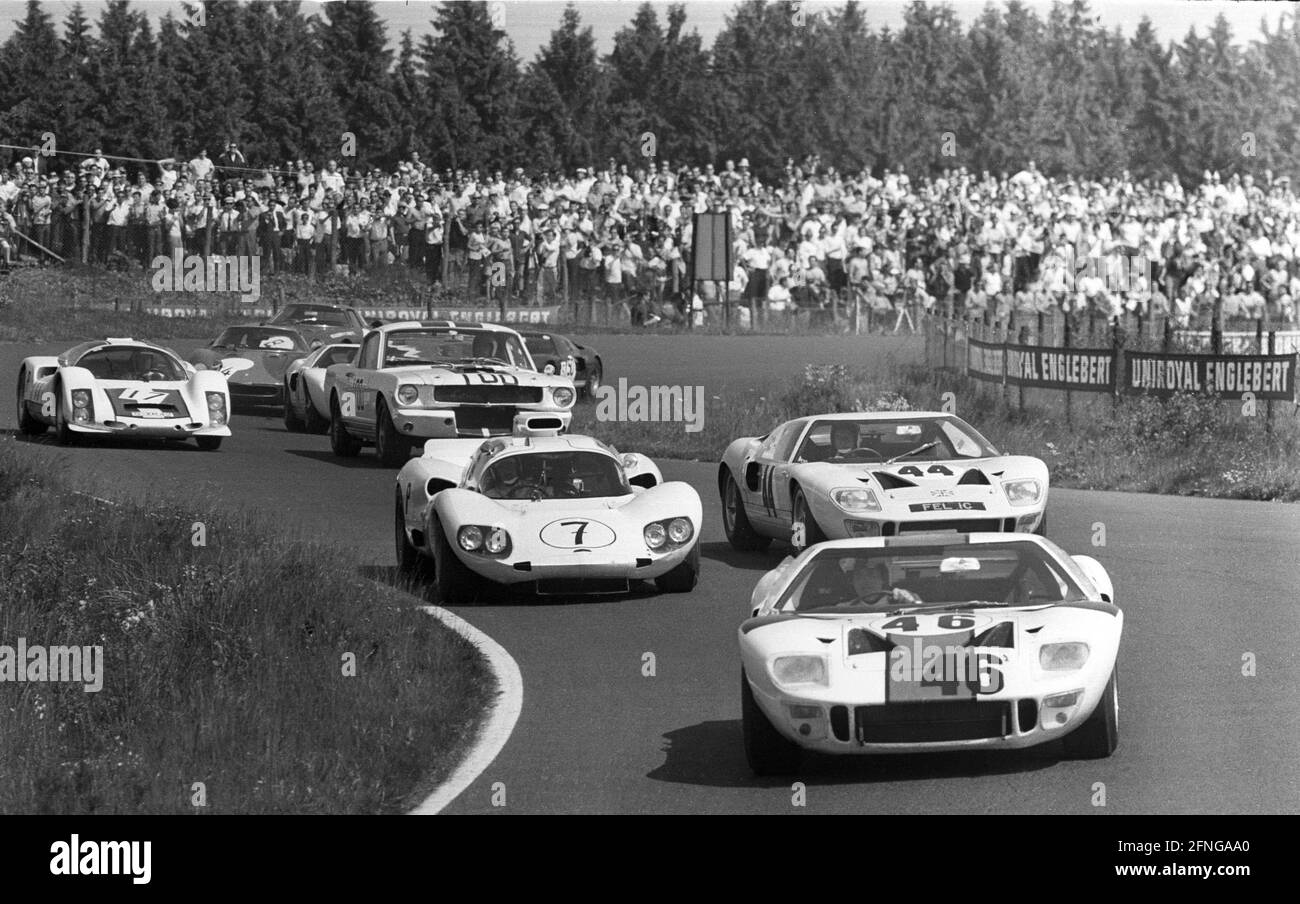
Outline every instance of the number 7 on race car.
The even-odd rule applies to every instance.
[[[585,521],[563,521],[560,526],[567,527],[576,525],[577,529],[574,533],[574,545],[579,547],[582,543],[583,537],[589,522]]]

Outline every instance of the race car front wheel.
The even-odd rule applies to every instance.
[[[1048,519],[1045,510],[1041,517],[1038,525],[1034,533],[1040,536],[1047,537],[1047,527]]]
[[[744,508],[743,498],[735,479],[728,470],[723,481],[722,499],[724,527],[728,540],[734,549],[741,551],[760,551],[765,549],[771,544],[771,538],[760,535],[753,527]]]
[[[396,491],[395,504],[395,546],[399,573],[403,576],[410,577],[422,576],[426,560],[410,541],[406,529],[404,502],[400,488]]]
[[[594,398],[603,378],[603,368],[601,360],[597,357],[588,373],[587,380],[582,394],[589,399]]]
[[[376,419],[376,454],[381,464],[390,467],[401,467],[411,456],[411,441],[399,434],[388,411],[386,404],[381,398],[377,406]]]
[[[662,591],[672,593],[679,593],[690,592],[697,585],[700,563],[700,552],[699,543],[697,542],[684,560],[668,572],[655,579],[656,586]]]
[[[463,564],[452,549],[449,540],[439,520],[435,516],[432,520],[430,542],[434,555],[434,579],[432,583],[433,603],[441,605],[462,605],[470,603],[477,597],[479,577]]]
[[[291,432],[299,433],[305,431],[305,425],[303,419],[298,416],[294,409],[291,398],[286,387],[284,393],[285,397],[285,401],[283,409],[283,422],[286,429]]]
[[[745,754],[751,770],[758,776],[791,774],[799,768],[802,758],[801,749],[776,731],[755,699],[746,674],[742,667],[741,679],[742,691],[742,725]]]
[[[802,488],[796,487],[793,494],[792,502],[793,522],[794,528],[792,532],[792,546],[800,552],[809,547],[827,540],[826,536],[817,523]],[[802,543],[798,542],[799,525],[802,525]]]
[[[199,449],[205,451],[214,451],[218,450],[222,442],[223,437],[217,436],[197,436],[195,439]]]
[[[57,442],[62,445],[71,445],[77,442],[77,434],[70,429],[67,420],[67,415],[63,399],[63,387],[60,385],[55,388],[56,402],[56,409],[55,418]]]
[[[1093,714],[1083,723],[1063,739],[1066,756],[1072,759],[1097,759],[1109,757],[1118,745],[1118,693],[1117,680],[1118,666],[1116,665]]]
[[[22,369],[19,374],[17,388],[17,420],[19,432],[24,435],[31,436],[41,435],[48,429],[46,424],[32,417],[28,410],[25,397],[26,370]]]
[[[306,385],[304,385],[304,422],[306,432],[313,434],[327,434],[330,427],[330,420],[319,414],[311,398]]]

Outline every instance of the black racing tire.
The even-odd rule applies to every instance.
[[[38,436],[43,434],[48,430],[48,425],[32,416],[28,410],[24,396],[24,391],[26,379],[26,369],[21,367],[18,379],[16,396],[17,406],[17,423],[20,434],[27,436]]]
[[[761,535],[755,530],[746,513],[740,489],[734,477],[728,468],[724,478],[721,492],[724,527],[727,538],[733,549],[740,551],[764,551],[772,542],[772,538]]]
[[[701,555],[698,539],[684,560],[672,569],[654,580],[659,591],[670,593],[684,593],[692,591],[698,582]]]
[[[404,577],[411,578],[424,577],[427,571],[427,560],[411,542],[406,532],[404,500],[399,486],[395,496],[395,512],[394,527],[396,556],[399,574]]]
[[[1118,665],[1112,673],[1101,698],[1091,716],[1063,739],[1065,754],[1069,759],[1103,759],[1112,755],[1118,744],[1118,688],[1117,683]]]
[[[203,451],[215,451],[219,449],[222,443],[223,437],[219,436],[196,436],[195,439],[199,449]]]
[[[286,386],[285,393],[285,399],[283,409],[283,422],[285,427],[289,432],[300,433],[305,431],[305,423],[303,419],[296,414],[290,400],[290,397]]]
[[[57,442],[61,445],[75,445],[79,438],[77,434],[71,430],[66,419],[63,398],[63,388],[61,384],[56,386],[54,390],[56,397],[56,412],[55,417]]]
[[[583,397],[589,399],[594,398],[603,378],[603,365],[601,359],[597,356],[590,371],[588,373],[586,381],[583,390]]]
[[[377,406],[375,431],[376,439],[375,448],[377,457],[381,464],[390,467],[401,467],[410,457],[412,446],[410,440],[399,434],[388,411],[386,403],[381,397]]]
[[[333,396],[330,404],[331,416],[329,433],[331,449],[336,456],[344,458],[352,458],[357,456],[361,449],[361,442],[349,434],[343,422],[337,396]]]
[[[817,543],[824,542],[827,538],[812,513],[802,488],[795,486],[792,497],[792,524],[803,523],[804,527],[804,544],[800,547],[791,542],[793,547],[800,552]]]
[[[440,605],[464,605],[473,602],[478,594],[480,578],[459,560],[451,546],[451,542],[442,527],[441,523],[436,517],[432,518],[430,544],[433,551],[434,573],[431,590],[434,603]]]
[[[1044,537],[1048,537],[1047,530],[1048,518],[1045,510],[1038,525],[1034,532],[1037,535]]]
[[[330,420],[320,415],[316,409],[306,386],[304,384],[304,426],[307,433],[323,435],[328,433],[330,428]]]
[[[746,674],[742,667],[741,680],[743,742],[747,761],[752,771],[759,776],[788,775],[797,771],[802,761],[802,751],[800,747],[777,732],[764,712],[756,702]]]

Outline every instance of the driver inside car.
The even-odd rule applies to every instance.
[[[851,569],[850,576],[854,598],[845,601],[845,605],[916,605],[922,602],[921,598],[914,593],[904,588],[891,586],[889,579],[889,569],[886,563],[875,564],[864,560],[848,559],[841,562],[841,568],[846,566]]]
[[[857,424],[853,422],[837,422],[832,425],[831,436],[831,460],[844,457],[859,447],[859,429]]]

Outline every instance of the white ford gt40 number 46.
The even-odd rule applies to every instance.
[[[933,534],[904,537],[827,541],[788,559],[758,582],[739,634],[744,747],[752,770],[762,775],[796,770],[805,749],[833,754],[1024,748],[1062,739],[1065,755],[1084,759],[1110,756],[1118,742],[1117,654],[1124,622],[1105,569],[1089,556],[1070,556],[1045,538],[1026,534]]]
[[[718,474],[726,534],[733,547],[740,550],[764,549],[773,539],[789,540],[797,550],[827,539],[900,535],[917,531],[1045,532],[1049,474],[1042,460],[1025,456],[1003,455],[972,427],[953,415],[935,412],[878,412],[809,416],[783,423],[765,437],[735,439],[726,451]]]
[[[112,436],[177,440],[193,437],[202,450],[216,450],[229,434],[230,397],[226,377],[217,371],[197,370],[168,349],[127,338],[113,338],[80,344],[55,357],[28,357],[21,363],[17,384],[17,414],[20,433],[37,436],[53,426],[60,443],[71,443],[81,436]]]
[[[392,323],[370,330],[363,339],[355,362],[327,366],[323,383],[330,414],[330,437],[333,453],[344,458],[357,455],[363,443],[374,443],[380,462],[396,468],[408,460],[419,439],[509,435],[521,427],[568,429],[576,393],[571,378],[539,373],[520,335],[507,327],[490,324],[461,325],[447,321]]]
[[[590,436],[524,435],[485,440],[429,440],[422,457],[408,462],[398,474],[395,505],[395,534],[398,562],[403,572],[414,573],[433,562],[432,590],[436,602],[456,604],[474,600],[485,581],[499,585],[528,585],[540,596],[628,592],[632,581],[653,579],[662,592],[688,592],[696,586],[700,562],[699,534],[703,509],[697,492],[685,482],[664,482],[658,468],[641,454],[622,454]]]

